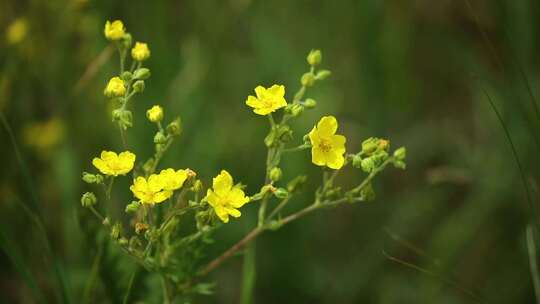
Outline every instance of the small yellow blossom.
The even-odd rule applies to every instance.
[[[109,40],[113,41],[121,39],[123,37],[125,33],[125,29],[123,24],[121,20],[116,20],[111,23],[110,20],[106,22],[104,31],[105,37]]]
[[[287,106],[287,103],[284,97],[285,93],[285,87],[282,85],[274,85],[267,89],[261,86],[257,86],[255,90],[257,97],[250,95],[247,99],[245,104],[253,108],[253,112],[260,115],[267,115],[283,107]]]
[[[236,217],[241,216],[241,212],[237,209],[241,207],[250,200],[246,197],[242,189],[238,186],[233,186],[233,179],[227,171],[222,170],[220,174],[213,178],[213,189],[208,189],[206,198],[208,202],[213,208],[217,216],[226,224],[229,220],[229,215]]]
[[[119,175],[124,175],[131,171],[133,168],[136,157],[135,154],[128,151],[124,151],[117,155],[115,152],[107,151],[102,151],[100,158],[94,158],[92,162],[95,167],[102,173],[106,175],[118,176]]]
[[[163,185],[162,185],[164,190],[172,191],[181,188],[184,183],[188,177],[189,169],[183,170],[179,170],[175,171],[174,169],[168,168],[170,169],[162,170],[159,174],[159,176],[162,180]]]
[[[163,118],[163,111],[162,107],[158,105],[154,105],[153,107],[147,110],[146,114],[148,119],[152,122],[160,122]]]
[[[312,146],[312,161],[315,165],[322,166],[326,166],[332,169],[339,169],[343,166],[344,162],[345,145],[346,139],[343,135],[335,135],[338,127],[338,123],[335,117],[331,116],[326,116],[321,118],[316,127],[315,126],[309,134],[309,136]]]
[[[124,81],[119,77],[114,77],[109,80],[109,81],[104,91],[105,96],[110,97],[120,97],[124,95],[126,91],[126,89],[124,85]]]
[[[20,42],[26,37],[28,30],[28,23],[26,19],[24,18],[18,18],[9,25],[6,31],[6,39],[8,43],[12,45]]]
[[[146,43],[136,42],[134,47],[132,48],[131,53],[133,59],[137,61],[143,61],[149,58],[150,56],[150,51],[147,44]]]
[[[44,122],[34,123],[30,125],[25,127],[23,131],[24,139],[26,144],[35,148],[41,152],[48,149],[53,147],[62,141],[64,137],[65,131],[65,126],[62,120],[56,117]]]
[[[140,176],[135,179],[132,186],[130,186],[130,189],[133,193],[135,197],[139,199],[142,203],[151,204],[161,203],[173,195],[173,191],[169,190],[164,190],[164,179],[159,175],[153,174],[147,179]]]

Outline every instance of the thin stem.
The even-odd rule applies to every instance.
[[[105,219],[103,215],[102,216],[100,212],[96,210],[94,206],[90,206],[89,208],[92,212],[100,221],[101,222],[103,222]]]
[[[166,279],[164,275],[161,275],[160,277],[161,281],[163,294],[164,304],[170,304],[171,302],[170,296],[168,288]]]
[[[131,276],[128,284],[128,288],[124,296],[123,300],[123,304],[128,304],[130,299],[131,292],[136,276],[138,272],[138,268],[136,268],[133,272]]]
[[[529,263],[536,299],[536,303],[540,304],[540,278],[538,269],[536,249],[534,237],[534,229],[532,224],[528,224],[526,231],[526,237],[529,259]]]

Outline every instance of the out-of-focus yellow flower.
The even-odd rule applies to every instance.
[[[208,202],[213,208],[217,216],[226,224],[229,220],[229,215],[236,217],[241,216],[241,212],[237,209],[241,207],[249,201],[249,197],[246,197],[242,189],[238,186],[233,186],[233,179],[227,171],[222,170],[220,174],[213,178],[213,189],[208,189],[206,198]]]
[[[124,151],[117,155],[117,153],[110,151],[102,151],[100,157],[101,158],[94,158],[92,162],[95,167],[102,173],[106,175],[118,176],[119,175],[124,175],[131,171],[133,168],[136,157],[135,154],[128,151]]]
[[[134,180],[133,184],[130,188],[136,198],[138,198],[142,203],[151,204],[161,203],[173,195],[173,191],[169,190],[164,190],[164,179],[160,175],[152,174],[147,180],[143,177],[138,177]]]
[[[39,123],[35,123],[28,126],[23,130],[24,141],[27,145],[32,146],[39,150],[45,150],[54,146],[58,144],[64,138],[65,130],[64,124],[61,119],[57,118],[51,118],[50,120],[43,122]]]
[[[6,31],[6,37],[7,43],[12,45],[20,42],[26,37],[28,30],[28,23],[26,19],[22,17],[21,17],[12,22],[8,27]]]
[[[146,43],[136,42],[134,47],[132,48],[131,53],[133,59],[137,61],[143,61],[149,58],[150,56],[150,51],[147,44]]]
[[[257,97],[250,95],[247,99],[245,104],[253,108],[253,112],[260,115],[267,115],[283,107],[287,106],[287,103],[284,97],[285,93],[285,87],[282,85],[274,85],[267,89],[261,86],[257,86],[255,90]]]
[[[120,97],[124,95],[126,91],[126,89],[124,85],[124,81],[119,77],[114,77],[109,80],[109,81],[104,91],[104,95],[108,97]]]
[[[321,118],[317,125],[312,130],[309,134],[309,136],[312,146],[312,161],[315,165],[322,166],[326,166],[333,169],[339,169],[343,166],[344,162],[345,145],[346,139],[343,135],[335,135],[338,127],[338,123],[335,117],[331,116],[326,116]]]
[[[163,118],[163,111],[162,107],[158,105],[154,105],[153,107],[147,110],[146,114],[148,119],[152,122],[158,122],[162,120]]]
[[[180,188],[184,183],[188,177],[188,170],[179,170],[175,171],[174,169],[171,168],[163,170],[159,173],[159,176],[162,180],[163,185],[163,189],[166,190],[173,191]]]
[[[115,41],[120,39],[124,36],[125,32],[125,29],[123,24],[121,20],[116,20],[111,23],[110,21],[106,21],[104,32],[105,36],[108,40]]]

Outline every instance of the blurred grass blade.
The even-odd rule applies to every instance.
[[[256,275],[255,244],[253,241],[245,250],[243,260],[242,279],[241,304],[249,304],[253,303],[253,295]]]
[[[97,279],[99,272],[99,268],[101,263],[101,259],[103,251],[103,246],[99,246],[98,251],[94,259],[90,273],[90,275],[86,282],[85,287],[83,292],[82,303],[92,303],[92,298],[93,294],[92,292],[95,287]]]
[[[529,261],[530,270],[532,278],[535,294],[537,304],[540,304],[540,277],[538,269],[536,249],[535,243],[535,239],[533,226],[529,224],[526,230],[526,238],[528,251]]]
[[[128,285],[128,287],[124,296],[123,303],[124,304],[129,304],[130,302],[131,293],[135,280],[136,279],[139,268],[137,267],[133,272],[130,278]]]
[[[0,247],[4,252],[13,265],[16,270],[32,293],[34,300],[38,303],[44,303],[44,297],[41,291],[38,287],[35,279],[32,273],[29,268],[21,257],[21,255],[12,243],[8,239],[4,234],[3,229],[0,232]]]
[[[61,290],[62,303],[70,303],[66,280],[60,265],[52,249],[49,237],[41,219],[39,211],[39,202],[29,171],[23,158],[13,132],[3,112],[0,110],[0,120],[8,135],[16,156],[17,162],[23,175],[27,189],[31,196],[31,208],[26,204],[18,199],[17,201],[22,208],[37,226],[43,237],[43,241],[52,260],[55,275]],[[37,213],[33,212],[34,209]]]

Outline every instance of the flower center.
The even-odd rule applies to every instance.
[[[321,139],[318,146],[321,150],[325,152],[329,152],[332,148],[332,146],[329,140],[325,139]]]

